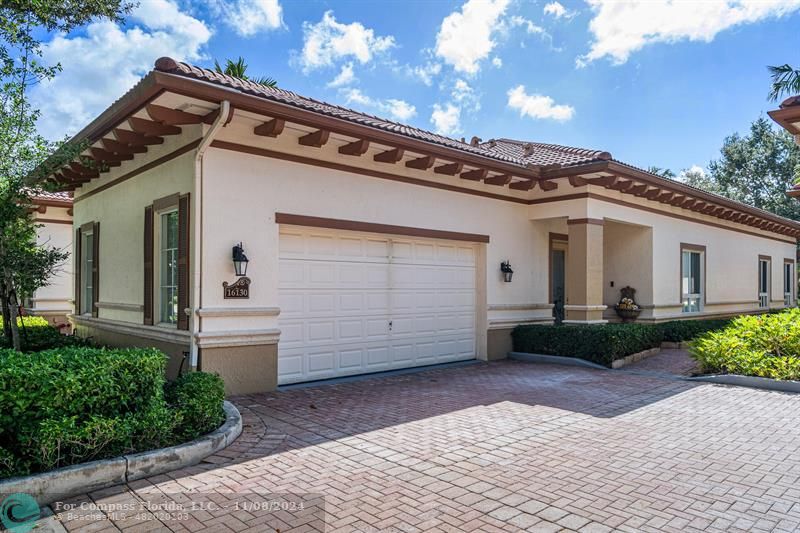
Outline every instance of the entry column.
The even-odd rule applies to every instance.
[[[577,218],[568,220],[568,247],[566,277],[566,288],[565,323],[605,323],[602,312],[607,308],[603,303],[603,241],[604,219]]]

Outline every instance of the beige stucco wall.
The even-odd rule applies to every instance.
[[[73,290],[72,257],[72,218],[68,213],[68,207],[61,207],[47,206],[44,213],[36,212],[34,218],[40,226],[37,230],[37,244],[61,249],[71,255],[57,270],[48,285],[37,290],[31,299],[31,306],[27,309],[31,314],[42,315],[55,323],[64,324],[66,316],[72,311]]]
[[[636,289],[635,298],[640,305],[652,305],[654,284],[653,271],[653,227],[619,223],[608,220],[603,227],[604,257],[603,303],[612,308],[620,299],[620,289],[626,286],[630,286]]]
[[[182,135],[166,137],[164,144],[149,147],[148,152],[139,156],[133,161],[126,162],[76,192],[74,204],[74,227],[78,228],[86,222],[100,221],[99,263],[100,267],[99,300],[99,317],[108,319],[143,324],[143,239],[144,209],[155,200],[176,193],[192,193],[194,185],[194,150],[190,151],[158,166],[96,193],[91,193],[140,166],[172,152],[199,136],[199,127],[184,126]]]

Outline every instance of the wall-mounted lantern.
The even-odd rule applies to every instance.
[[[234,266],[236,276],[243,277],[241,276],[246,276],[247,268],[249,261],[247,257],[244,252],[243,247],[241,242],[232,248],[232,258]]]
[[[513,270],[511,267],[510,262],[511,261],[507,260],[505,262],[501,262],[501,271],[503,275],[504,282],[512,282]]]

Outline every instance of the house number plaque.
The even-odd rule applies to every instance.
[[[222,283],[224,292],[224,299],[249,299],[249,288],[251,281],[248,277],[243,277],[231,284],[226,281]]]

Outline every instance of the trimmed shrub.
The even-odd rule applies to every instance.
[[[55,327],[42,317],[34,316],[27,316],[18,318],[19,331],[20,335],[22,352],[32,352],[59,347],[76,346],[84,346],[89,345],[87,341],[71,335],[64,335]],[[3,334],[2,323],[2,318],[0,318],[0,348],[8,348],[12,347],[12,341]]]
[[[726,373],[786,380],[800,380],[800,309],[795,308],[783,312],[756,316],[741,316],[732,320],[727,327],[719,331],[711,331],[701,336],[694,341],[690,350],[693,357],[700,363],[702,371],[706,373]]]
[[[165,399],[165,377],[166,355],[155,349],[116,349],[70,347],[25,354],[6,349],[0,350],[0,477],[28,474],[77,463],[172,445],[198,436],[215,428],[223,419],[211,417],[213,401],[221,412],[223,397],[212,386],[179,387],[181,394],[176,408],[169,407]],[[193,416],[191,425],[181,425],[186,412]],[[202,378],[192,378],[192,383],[202,383]],[[196,398],[192,394],[204,395]]]
[[[176,434],[185,439],[210,432],[220,426],[225,417],[223,408],[224,392],[224,382],[218,375],[200,372],[193,372],[181,376],[174,382],[168,385],[166,392],[166,400],[177,416]]]
[[[707,332],[722,329],[730,323],[730,319],[710,319],[708,320],[678,320],[666,322],[659,325],[663,332],[663,342],[681,342],[691,340]]]
[[[613,361],[649,349],[658,347],[662,340],[662,333],[660,328],[649,325],[629,324],[582,325],[564,325],[558,326],[536,325],[517,326],[512,333],[514,350],[519,352],[534,353],[580,358],[610,367]]]

